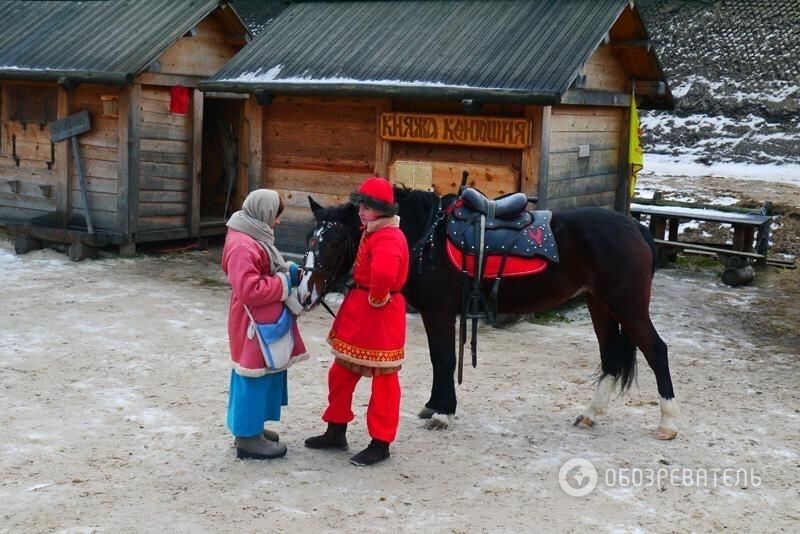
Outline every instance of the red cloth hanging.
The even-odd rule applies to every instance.
[[[174,86],[171,88],[170,109],[170,113],[182,115],[187,115],[189,108],[189,90],[187,87],[179,86]]]

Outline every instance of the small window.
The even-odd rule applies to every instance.
[[[8,87],[8,120],[23,123],[36,123],[45,125],[57,119],[57,110],[58,92],[57,88],[23,87]]]

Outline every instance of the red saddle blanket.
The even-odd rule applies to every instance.
[[[526,258],[510,255],[509,254],[502,274],[503,277],[535,275],[542,272],[547,268],[548,261],[541,257],[537,257]],[[484,270],[482,274],[482,278],[496,278],[502,258],[502,255],[489,255],[486,259]],[[450,239],[445,239],[447,254],[452,264],[456,269],[461,270],[463,266],[463,259],[464,253],[455,246]],[[475,277],[475,267],[476,260],[475,255],[470,254],[466,254],[466,266],[469,276]]]

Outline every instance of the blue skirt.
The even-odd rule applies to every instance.
[[[288,405],[288,394],[287,371],[254,378],[241,376],[232,370],[231,372],[227,419],[228,428],[234,436],[241,437],[256,436],[263,431],[265,421],[280,421],[281,407]]]

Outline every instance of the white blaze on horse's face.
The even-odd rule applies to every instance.
[[[308,251],[305,258],[305,263],[303,267],[303,274],[298,287],[298,297],[301,304],[308,309],[319,302],[320,295],[318,290],[315,285],[311,283],[311,280],[315,266],[315,254]],[[319,243],[322,239],[322,228],[318,228],[314,230],[309,243]]]

